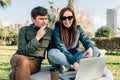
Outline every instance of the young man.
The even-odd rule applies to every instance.
[[[47,9],[44,8],[40,6],[36,7],[31,11],[31,17],[33,24],[32,24],[29,26],[27,26],[20,28],[18,38],[18,49],[15,54],[11,57],[10,63],[12,68],[12,70],[10,74],[10,80],[30,80],[30,75],[39,71],[40,71],[41,67],[42,60],[43,60],[45,56],[44,57],[44,52],[45,50],[48,46],[49,42],[51,39],[52,29],[48,28],[47,25],[48,24],[47,17],[48,16]]]

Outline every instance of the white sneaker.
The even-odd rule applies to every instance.
[[[66,72],[70,69],[65,67],[66,66],[60,65],[60,69],[59,72],[62,73]]]
[[[11,69],[8,73],[9,78],[10,76],[12,72],[12,71]]]

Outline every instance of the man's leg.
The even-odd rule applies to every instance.
[[[12,68],[12,72],[10,76],[10,80],[30,80],[30,75],[39,71],[40,69],[40,65],[38,65],[38,64],[35,60],[31,60],[27,57],[22,55],[14,54],[16,55],[13,55],[10,61],[11,66]]]

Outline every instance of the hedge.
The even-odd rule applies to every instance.
[[[91,38],[92,41],[94,41],[96,47],[97,47],[101,49],[106,49],[108,51],[120,51],[120,37],[116,37],[112,38],[108,37],[94,37],[96,38]]]

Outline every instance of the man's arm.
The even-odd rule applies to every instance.
[[[25,30],[26,32],[25,27],[24,27],[19,30],[18,41],[18,49],[16,53],[19,54],[24,54],[25,55],[34,53],[34,51],[36,51],[40,46],[40,44],[36,38],[31,39],[28,43],[26,39],[26,38],[30,36],[26,36],[26,34]]]

